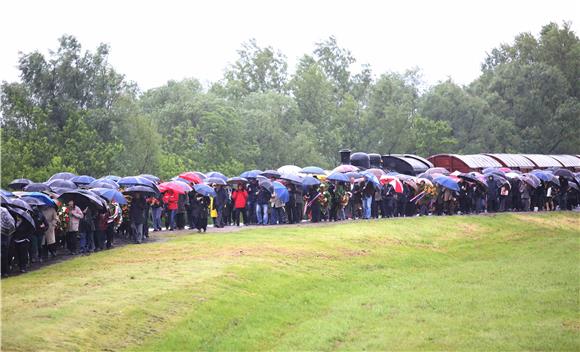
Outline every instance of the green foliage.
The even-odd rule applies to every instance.
[[[528,33],[517,34],[513,43],[500,45],[489,53],[482,64],[482,75],[468,86],[459,86],[449,80],[423,90],[419,68],[403,73],[382,73],[377,79],[367,64],[354,71],[355,57],[332,36],[315,44],[314,52],[302,55],[293,74],[288,74],[286,57],[271,47],[259,47],[255,39],[243,44],[236,62],[226,69],[223,80],[205,87],[196,79],[169,81],[166,85],[138,94],[136,87],[108,64],[109,46],[99,45],[94,52],[84,51],[73,36],[62,36],[57,49],[45,55],[37,51],[21,55],[18,64],[21,74],[20,82],[3,82],[1,88],[2,186],[19,176],[43,181],[55,172],[67,170],[98,176],[111,173],[122,175],[152,173],[167,179],[188,170],[219,170],[231,176],[253,168],[267,169],[289,164],[334,167],[338,161],[338,150],[348,148],[357,151],[385,153],[415,153],[425,156],[441,152],[467,153],[498,152],[556,153],[576,154],[580,138],[575,127],[580,125],[580,41],[567,22],[562,25],[551,23],[542,28],[538,36]]]

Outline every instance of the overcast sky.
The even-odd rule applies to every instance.
[[[537,36],[542,26],[550,22],[571,21],[573,30],[578,34],[580,22],[580,0],[512,1],[508,0],[466,1],[336,1],[297,0],[279,1],[235,0],[229,1],[202,1],[40,0],[0,0],[0,81],[14,81],[18,79],[17,63],[18,53],[39,50],[44,53],[57,47],[57,38],[64,34],[75,35],[85,49],[94,50],[99,43],[108,43],[111,47],[110,62],[117,71],[124,74],[144,90],[162,85],[168,81],[194,77],[207,84],[221,78],[225,68],[237,59],[237,51],[243,42],[255,37],[260,47],[271,46],[286,54],[292,72],[297,59],[306,53],[311,53],[315,43],[334,35],[340,46],[349,49],[357,60],[355,70],[363,63],[370,64],[375,75],[389,71],[402,72],[417,65],[422,71],[425,82],[430,85],[450,77],[456,82],[465,85],[477,77],[486,52],[504,42],[511,42],[517,33],[530,32]]]

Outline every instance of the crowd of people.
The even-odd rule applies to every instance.
[[[314,223],[364,219],[437,215],[472,214],[512,211],[541,211],[570,210],[580,205],[579,178],[577,174],[558,176],[554,170],[541,172],[545,174],[524,174],[512,171],[491,170],[487,173],[426,173],[418,177],[375,170],[375,173],[360,170],[342,174],[286,175],[267,173],[227,179],[207,178],[199,172],[200,178],[188,179],[177,178],[166,183],[154,178],[139,188],[121,188],[119,194],[123,197],[93,197],[89,190],[77,191],[45,192],[47,199],[32,193],[5,192],[2,197],[2,276],[6,277],[13,271],[26,272],[31,264],[46,262],[60,255],[85,255],[112,248],[118,241],[140,243],[148,239],[151,231],[170,231],[188,229],[206,233],[210,221],[216,229],[231,226],[295,224],[308,221]],[[83,196],[93,201],[81,204],[76,204]]]

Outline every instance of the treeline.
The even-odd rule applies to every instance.
[[[411,153],[426,156],[441,152],[470,153],[491,152],[546,153],[578,153],[580,145],[580,40],[567,24],[550,23],[541,29],[539,36],[523,32],[510,44],[502,44],[484,58],[481,76],[466,87],[448,80],[422,91],[420,70],[376,75],[368,65],[358,65],[350,51],[339,46],[334,37],[316,44],[314,51],[301,57],[294,72],[289,74],[286,56],[270,47],[261,47],[253,40],[242,45],[237,62],[227,68],[221,80],[205,88],[197,79],[187,79],[143,92],[108,63],[109,46],[101,45],[93,52],[82,50],[79,42],[72,36],[62,37],[56,50],[47,55],[37,52],[22,54],[19,60],[20,82],[3,82],[1,87],[2,141],[2,186],[21,176],[40,182],[59,170],[98,176],[109,174],[127,175],[150,173],[166,178],[186,170],[219,170],[232,176],[250,168],[266,169],[286,164],[313,165],[330,168],[338,163],[338,150],[342,148],[379,153]]]

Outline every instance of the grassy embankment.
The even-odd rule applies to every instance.
[[[363,350],[446,350],[450,349],[487,350],[580,350],[580,213],[552,213],[469,217],[436,217],[344,223],[333,225],[256,228],[231,233],[177,236],[165,235],[169,241],[129,246],[61,263],[24,275],[2,280],[2,350],[228,350]]]

